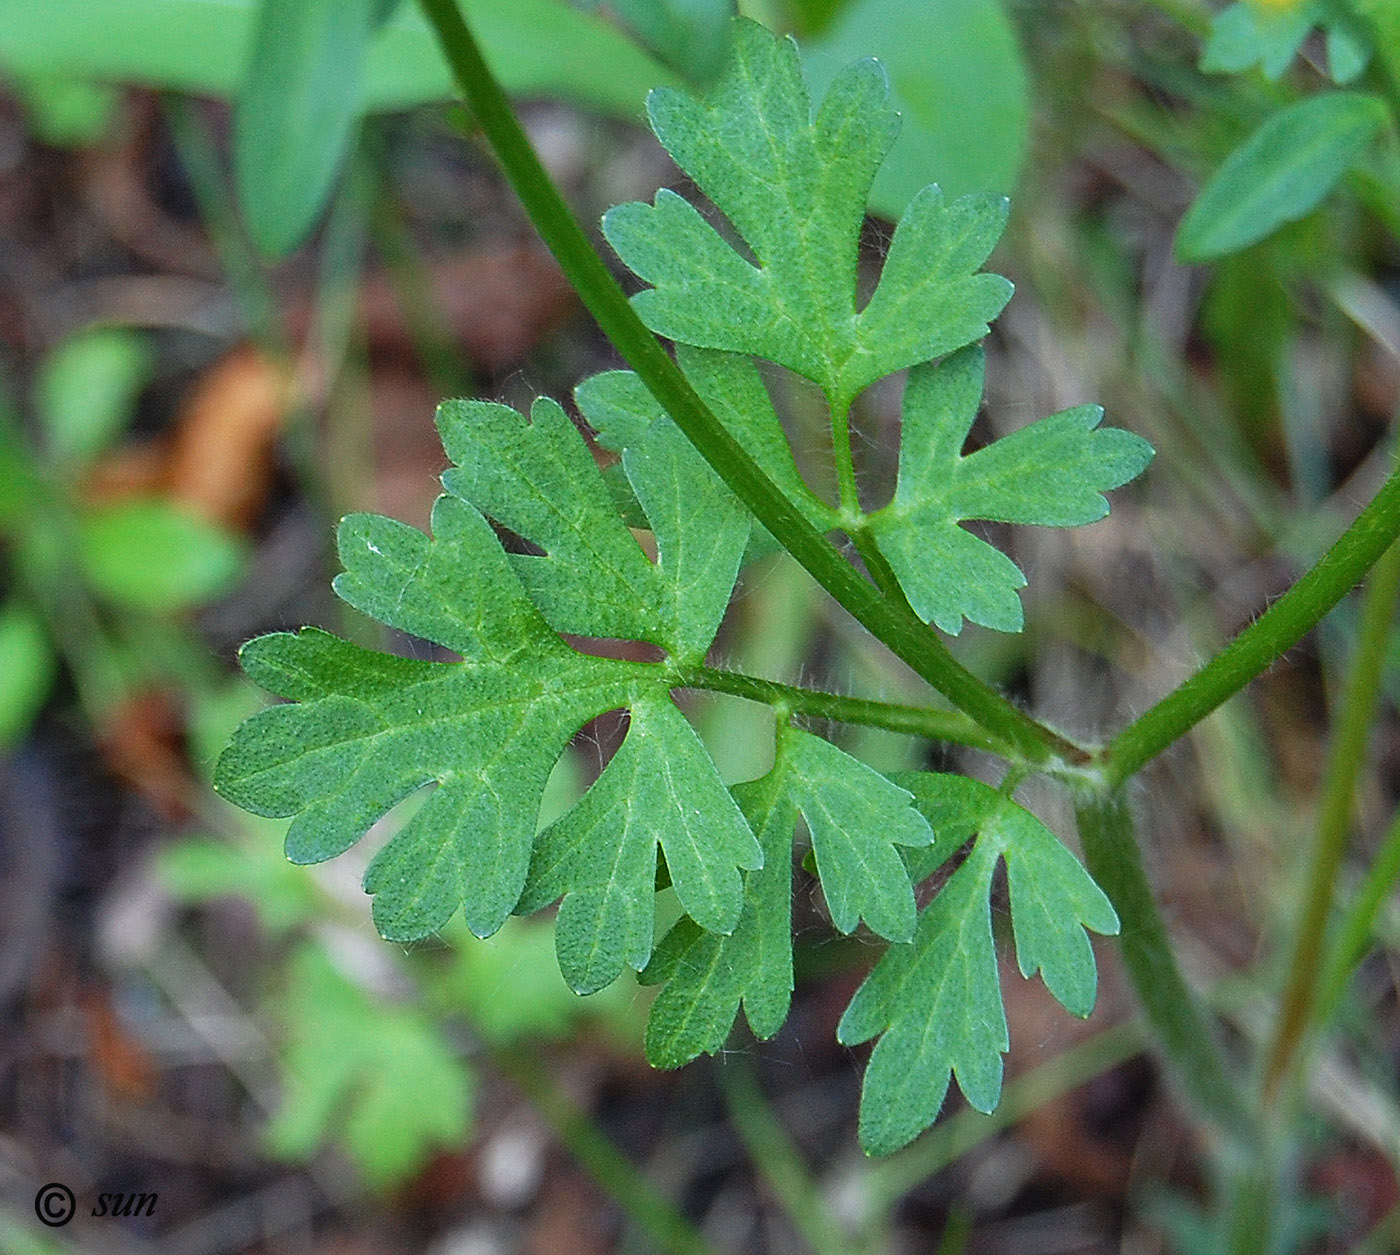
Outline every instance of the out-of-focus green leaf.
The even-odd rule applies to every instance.
[[[79,560],[88,583],[102,596],[127,608],[168,613],[203,603],[229,590],[243,568],[244,548],[232,535],[165,499],[136,499],[91,511],[82,518],[79,542]]]
[[[895,221],[918,191],[936,182],[950,198],[979,190],[1007,194],[1013,191],[1029,139],[1030,103],[1026,74],[1014,29],[1000,0],[855,0],[845,6],[821,36],[803,45],[803,61],[813,95],[818,97],[846,65],[860,57],[877,56],[890,80],[891,103],[903,118],[899,134],[876,177],[870,196],[872,210]]]
[[[701,85],[713,78],[722,66],[729,46],[730,20],[734,14],[734,0],[603,0],[603,7],[612,11],[637,35],[642,42],[684,78]],[[596,7],[598,0],[590,0],[584,7]]]
[[[1237,73],[1257,65],[1269,79],[1278,79],[1289,66],[1316,21],[1322,6],[1319,0],[1311,0],[1295,5],[1270,7],[1242,1],[1222,10],[1214,17],[1200,63],[1201,70],[1208,73]]]
[[[86,463],[103,452],[129,423],[136,395],[147,379],[152,366],[148,344],[137,334],[124,328],[108,327],[88,329],[64,340],[44,360],[37,383],[37,409],[51,456],[60,463]]]
[[[264,928],[275,934],[285,933],[316,917],[323,908],[310,872],[285,860],[280,849],[280,825],[248,816],[242,817],[250,838],[239,842],[191,836],[163,850],[157,860],[157,873],[170,892],[183,901],[200,902],[220,898],[242,897],[252,905]]]
[[[434,1148],[458,1143],[469,1127],[473,1079],[426,1016],[372,997],[342,974],[318,945],[305,945],[292,959],[283,1017],[293,1033],[284,1058],[286,1085],[281,1107],[266,1131],[273,1152],[291,1159],[308,1160],[322,1144],[333,1140],[343,1146],[371,1186],[384,1188],[403,1180],[422,1164]]]
[[[4,399],[0,397],[0,533],[12,533],[22,529],[42,491],[42,486],[16,424],[4,405]]]
[[[1390,116],[1383,102],[1372,95],[1331,91],[1299,102],[1273,115],[1227,159],[1206,184],[1181,222],[1175,245],[1176,257],[1184,263],[1202,262],[1231,253],[1259,241],[1287,222],[1295,221],[1314,209],[1362,155]]]
[[[55,659],[43,621],[32,608],[12,596],[0,610],[0,751],[21,741],[46,699],[56,670]]]
[[[112,87],[77,77],[51,74],[14,75],[12,81],[24,103],[33,132],[46,143],[60,147],[81,147],[95,144],[104,136],[111,122],[118,100],[118,94]]]
[[[0,67],[10,72],[50,74],[135,83],[228,98],[236,91],[252,47],[257,0],[45,0],[41,3],[0,3]],[[634,117],[648,89],[675,77],[609,23],[575,10],[562,0],[464,0],[463,6],[490,63],[509,92],[565,99],[622,116]],[[399,109],[456,95],[435,40],[415,6],[403,4],[374,40],[366,61],[365,102],[368,111]]]
[[[1315,26],[1321,26],[1326,34],[1328,74],[1335,83],[1344,84],[1358,77],[1370,59],[1371,49],[1364,26],[1341,0],[1306,0],[1295,4],[1269,5],[1242,0],[1221,10],[1213,19],[1200,64],[1203,72],[1236,73],[1258,66],[1267,78],[1277,81],[1288,69]]]
[[[301,242],[323,210],[363,110],[365,60],[370,39],[385,14],[379,0],[261,0],[250,59],[236,97],[233,142],[235,184],[251,236],[265,255],[282,256]]]
[[[546,922],[511,919],[490,938],[476,938],[454,920],[440,934],[455,949],[450,963],[427,982],[425,993],[431,1005],[445,1015],[466,1014],[473,1030],[497,1046],[565,1038],[584,1020],[617,1032],[629,1048],[634,1046],[646,1010],[639,1003],[635,984],[625,978],[582,1000],[563,981],[555,955],[554,930]]]

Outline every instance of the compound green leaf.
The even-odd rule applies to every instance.
[[[659,641],[676,660],[702,662],[728,605],[749,536],[748,513],[705,464],[695,448],[670,421],[651,428],[637,444],[623,451],[622,466],[657,541],[656,576],[663,586],[665,604]]]
[[[679,345],[677,356],[684,373],[724,426],[756,461],[765,474],[823,531],[839,525],[836,514],[811,491],[799,471],[771,399],[754,362],[748,356]],[[575,399],[604,447],[620,452],[638,443],[653,422],[672,423],[640,378],[630,371],[611,371],[591,377],[576,388]],[[713,471],[697,456],[697,466],[713,477]]]
[[[637,600],[660,620],[656,641],[690,657],[703,655],[730,595],[747,534],[742,512],[715,481],[712,497],[686,480],[690,450],[670,425],[649,432],[623,461],[657,532],[660,562],[654,567],[619,520],[582,438],[556,404],[537,404],[532,424],[507,407],[466,403],[443,408],[444,441],[459,464],[443,481],[547,549],[545,556],[508,556],[477,506],[449,492],[434,507],[431,538],[406,525],[373,515],[350,515],[340,526],[338,595],[379,622],[454,650],[460,663],[426,662],[374,653],[315,630],[264,637],[245,646],[242,661],[252,680],[298,704],[265,709],[241,728],[220,761],[215,786],[238,805],[267,816],[295,816],[287,835],[287,856],[305,864],[337,856],[411,792],[431,784],[433,792],[371,863],[364,880],[381,934],[405,941],[436,932],[460,908],[472,932],[489,936],[519,904],[529,874],[542,791],[557,758],[582,723],[611,708],[631,707],[635,721],[623,750],[578,808],[543,836],[524,910],[567,893],[559,937],[564,969],[580,988],[600,988],[627,963],[641,968],[649,956],[656,841],[662,842],[682,903],[707,928],[732,929],[743,902],[737,868],[757,865],[758,849],[698,739],[669,699],[670,673],[661,666],[581,655],[560,639],[559,629],[641,636],[648,630]]]
[[[912,794],[819,737],[787,727],[780,732],[773,769],[761,779],[735,788],[734,794],[762,845],[763,867],[744,877],[744,911],[731,937],[718,936],[685,917],[666,935],[641,979],[646,983],[668,982],[653,1007],[646,1036],[647,1057],[657,1066],[678,1067],[703,1052],[715,1053],[724,1044],[742,999],[750,1025],[759,1038],[773,1035],[786,1017],[792,987],[791,922],[791,859],[796,820],[801,814],[812,836],[818,873],[832,918],[843,932],[853,932],[862,918],[880,935],[905,940],[914,932],[915,900],[899,852],[933,841],[928,821],[911,806]]]
[[[1117,934],[1120,925],[1112,905],[1070,851],[1032,814],[1016,806],[1002,806],[995,815],[995,831],[1006,864],[1014,937],[1019,969],[1027,979],[1038,971],[1047,988],[1066,1009],[1083,1019],[1092,1012],[1096,992],[1096,965],[1085,928],[1106,936]]]
[[[1000,1098],[1003,1053],[1009,1044],[991,928],[989,896],[998,859],[1006,862],[1018,965],[1026,977],[1040,970],[1047,987],[1071,1012],[1085,1017],[1093,1009],[1097,967],[1084,929],[1116,934],[1119,922],[1109,902],[1081,866],[1038,819],[990,787],[963,777],[903,772],[892,779],[912,793],[917,807],[939,831],[938,849],[951,854],[973,825],[980,831],[970,853],[920,915],[912,943],[892,946],[857,992],[838,1026],[838,1039],[851,1046],[881,1035],[865,1072],[859,1134],[869,1154],[888,1154],[914,1138],[937,1117],[951,1075],[976,1110],[991,1111]]]
[[[717,1053],[726,1041],[742,1001],[750,1027],[758,1038],[771,1037],[787,1018],[793,984],[791,928],[792,846],[797,810],[788,793],[785,768],[780,760],[765,778],[734,787],[733,795],[758,838],[764,865],[744,875],[744,911],[730,936],[708,932],[685,916],[665,935],[639,979],[645,984],[667,982],[652,1005],[645,1036],[645,1053],[655,1067],[678,1068],[702,1053]]]
[[[1019,631],[1024,620],[1017,590],[1027,582],[1018,567],[1001,552],[958,525],[974,519],[1068,527],[1096,521],[1109,511],[1102,493],[1130,481],[1149,463],[1153,449],[1136,434],[1100,426],[1102,408],[1085,404],[1042,419],[967,456],[960,454],[981,402],[985,362],[983,350],[974,345],[938,363],[912,369],[905,392],[898,483],[893,502],[870,517],[870,527],[916,612],[948,633],[959,633],[964,618],[1003,631]]]
[[[305,1161],[325,1142],[340,1142],[371,1186],[384,1188],[406,1179],[435,1149],[457,1145],[469,1129],[473,1080],[427,1017],[406,1008],[386,1006],[342,975],[319,946],[307,944],[292,959],[283,1017],[293,1033],[283,1058],[285,1089],[282,1103],[265,1134],[275,1154]]]
[[[710,933],[732,933],[744,904],[739,868],[757,868],[764,861],[759,846],[695,732],[664,692],[634,699],[627,737],[598,780],[573,809],[538,836],[526,886],[517,910],[533,911],[564,895],[555,928],[560,967],[575,992],[591,994],[611,983],[626,965],[641,971],[652,952],[657,844],[662,847],[676,894],[690,918]]]
[[[857,62],[835,78],[814,118],[796,47],[751,22],[739,21],[730,66],[705,98],[661,88],[647,97],[651,126],[678,164],[714,202],[745,242],[754,260],[740,254],[684,199],[664,189],[652,203],[617,206],[604,217],[604,233],[627,265],[653,286],[632,298],[640,315],[657,332],[685,344],[764,356],[817,382],[839,409],[874,379],[979,339],[1010,296],[1010,285],[998,276],[976,273],[1003,230],[1007,204],[1000,198],[973,195],[947,205],[936,187],[925,188],[899,222],[881,280],[865,309],[857,310],[857,246],[871,184],[896,135],[899,117],[888,107],[885,74],[874,61]]]
[[[493,933],[516,906],[528,867],[539,801],[550,770],[573,732],[589,718],[628,701],[630,676],[647,668],[577,655],[551,630],[525,596],[487,522],[462,501],[443,496],[433,511],[434,540],[403,524],[370,516],[350,516],[341,527],[341,555],[348,568],[335,587],[350,604],[403,631],[423,635],[462,654],[462,663],[432,663],[377,654],[314,630],[261,637],[244,647],[240,659],[253,681],[298,703],[261,711],[239,729],[216,769],[215,788],[246,809],[269,816],[297,816],[287,834],[287,856],[300,863],[320,862],[347,850],[373,823],[411,792],[433,782],[436,791],[371,863],[365,881],[380,932],[390,939],[415,939],[437,930],[459,907],[478,936]]]
[[[918,847],[932,843],[935,834],[923,816],[911,806],[912,794],[824,739],[795,729],[784,729],[781,749],[788,761],[788,788],[810,831],[820,881],[833,922],[842,933],[852,933],[862,918],[873,931],[891,940],[905,941],[914,933],[915,901],[897,846]]]
[[[679,345],[677,355],[681,368],[717,418],[808,520],[821,531],[839,527],[838,515],[806,485],[757,367],[749,356]],[[640,443],[654,422],[674,426],[639,377],[628,371],[611,371],[591,377],[576,388],[574,398],[604,447],[621,453]],[[710,493],[719,480],[697,452],[691,461],[692,483]]]
[[[597,637],[647,638],[660,614],[661,590],[654,569],[616,511],[581,435],[558,404],[542,397],[532,406],[530,422],[510,406],[478,401],[448,401],[439,408],[438,423],[446,452],[456,465],[442,476],[445,489],[545,551],[542,556],[512,554],[511,563],[531,598],[556,630]]]
[[[1333,91],[1307,98],[1277,112],[1236,149],[1206,183],[1182,220],[1175,243],[1176,258],[1185,263],[1203,262],[1243,249],[1316,208],[1349,169],[1358,162],[1390,117],[1381,99],[1361,93]]]

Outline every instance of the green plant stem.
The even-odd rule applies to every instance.
[[[1375,497],[1320,560],[1252,624],[1237,635],[1215,658],[1119,733],[1101,754],[1101,764],[1108,787],[1115,788],[1264,670],[1309,632],[1366,573],[1400,534],[1400,474],[1392,473]]]
[[[831,415],[831,426],[833,442],[833,458],[837,477],[839,509],[844,516],[854,519],[861,517],[858,486],[855,473],[850,431],[850,402],[843,399],[839,404],[833,404]]]
[[[1392,544],[1374,567],[1362,598],[1361,619],[1352,666],[1334,727],[1324,778],[1312,852],[1302,881],[1304,897],[1280,1008],[1264,1066],[1263,1089],[1266,1106],[1273,1103],[1292,1067],[1316,1007],[1320,987],[1319,976],[1337,876],[1345,852],[1355,801],[1356,785],[1362,769],[1381,686],[1391,626],[1400,592],[1400,544]]]
[[[876,1237],[858,1245],[833,1214],[794,1145],[761,1092],[751,1064],[741,1056],[718,1067],[718,1075],[730,1120],[746,1146],[750,1159],[782,1207],[794,1228],[816,1255],[857,1255],[862,1251],[877,1251],[885,1245]]]
[[[960,711],[902,705],[812,690],[708,666],[693,666],[676,670],[677,686],[725,693],[812,717],[911,734],[931,740],[956,743],[996,752],[1000,744]]]
[[[1242,1097],[1243,1087],[1232,1071],[1205,1015],[1181,973],[1146,876],[1127,799],[1120,792],[1093,795],[1080,799],[1075,812],[1089,872],[1110,899],[1121,920],[1121,948],[1124,964],[1157,1043],[1171,1065],[1180,1088],[1203,1122],[1234,1142],[1253,1147],[1258,1141],[1255,1123]]]
[[[1329,947],[1322,977],[1315,1019],[1320,1024],[1330,1020],[1355,969],[1368,948],[1377,918],[1400,878],[1400,810],[1397,811],[1360,888],[1346,910],[1342,921]]]
[[[712,413],[633,309],[542,167],[453,0],[419,0],[461,90],[539,234],[606,335],[674,421],[735,495],[835,600],[913,670],[1007,745],[1017,756],[1035,764],[1083,764],[1089,759],[1086,750],[1026,714],[957,663],[932,628],[879,593],[801,514]]]
[[[719,1255],[694,1225],[675,1209],[580,1109],[555,1085],[543,1067],[531,1056],[519,1050],[501,1048],[492,1051],[493,1062],[521,1090],[560,1141],[596,1182],[619,1204],[646,1235],[652,1249],[677,1255]]]

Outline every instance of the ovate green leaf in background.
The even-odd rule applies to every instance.
[[[44,359],[37,383],[37,410],[51,456],[58,462],[83,464],[103,452],[121,432],[131,419],[137,393],[150,376],[152,361],[146,342],[137,334],[125,328],[99,327],[82,331],[58,344]]]
[[[1199,67],[1207,73],[1236,73],[1258,65],[1267,77],[1277,80],[1290,65],[1324,7],[1322,0],[1306,0],[1298,4],[1272,6],[1242,0],[1229,5],[1214,16]]]
[[[0,608],[0,751],[9,749],[22,740],[47,697],[56,672],[56,661],[46,628],[40,616],[25,603],[12,596]]]
[[[127,501],[86,511],[81,520],[78,556],[86,581],[102,596],[124,607],[161,613],[185,609],[210,600],[230,590],[243,568],[245,547],[229,533],[174,502],[159,497]]]
[[[684,78],[699,85],[707,82],[719,72],[728,51],[734,5],[733,0],[605,0],[605,7],[615,12],[660,59]],[[599,0],[588,0],[588,7],[595,6]]]
[[[1065,527],[1094,522],[1109,511],[1102,493],[1130,481],[1146,466],[1154,451],[1142,438],[1123,430],[1100,427],[1102,408],[1086,404],[1041,419],[965,457],[961,453],[982,398],[985,357],[980,345],[911,371],[905,393],[898,482],[894,500],[870,518],[870,527],[916,612],[948,633],[959,633],[964,619],[1003,631],[1019,631],[1024,621],[1018,591],[1026,579],[1009,557],[958,525],[971,518]]]
[[[394,0],[261,0],[250,58],[235,100],[233,155],[236,188],[252,238],[266,255],[278,258],[299,244],[320,216],[364,109],[365,63],[370,40]]]
[[[410,1008],[389,1006],[382,997],[372,997],[341,973],[320,945],[306,944],[292,957],[282,1021],[293,1033],[283,1058],[285,1086],[281,1104],[266,1133],[273,1152],[290,1159],[308,1160],[322,1144],[334,1141],[343,1146],[371,1186],[385,1189],[413,1173],[435,1149],[454,1146],[466,1135],[470,1119],[473,1083],[461,1060],[452,1053],[429,1018]]]
[[[1245,0],[1229,5],[1214,16],[1200,64],[1202,71],[1236,73],[1258,66],[1267,78],[1277,80],[1286,72],[1315,26],[1322,26],[1326,36],[1328,74],[1335,83],[1344,84],[1358,77],[1370,59],[1371,49],[1365,27],[1347,7],[1348,0],[1311,0],[1285,5],[1270,5]]]
[[[1030,105],[1026,74],[1012,23],[1001,0],[853,0],[820,37],[804,45],[803,62],[813,94],[823,92],[841,67],[862,56],[877,56],[890,81],[891,103],[901,116],[901,130],[875,180],[870,199],[872,210],[894,221],[925,185],[936,182],[950,198],[984,190],[1007,195],[1013,190],[1029,139]]]
[[[117,111],[120,93],[112,86],[56,73],[20,75],[11,73],[8,84],[24,103],[33,133],[45,143],[62,147],[84,147],[97,144],[106,133]]]
[[[838,1038],[851,1046],[881,1035],[866,1070],[861,1103],[860,1139],[869,1154],[889,1154],[914,1138],[936,1118],[952,1075],[974,1108],[991,1112],[1000,1098],[1003,1053],[1009,1044],[992,935],[989,896],[998,859],[1005,860],[1018,965],[1024,977],[1040,972],[1049,991],[1074,1014],[1088,1016],[1095,998],[1096,966],[1085,929],[1105,934],[1119,931],[1113,907],[1073,856],[1038,819],[990,787],[961,776],[903,772],[892,779],[914,795],[915,803],[937,830],[947,825],[956,839],[974,825],[979,833],[970,853],[921,914],[912,943],[892,946],[854,996],[838,1028]],[[952,853],[940,832],[939,852]]]
[[[47,74],[140,84],[226,98],[237,91],[251,50],[259,0],[45,0],[41,3],[0,3],[0,67],[15,73]],[[509,92],[563,99],[622,116],[633,117],[648,88],[674,77],[618,30],[596,17],[579,12],[564,0],[463,0],[463,7],[491,65]],[[415,5],[404,2],[379,32],[366,57],[364,98],[367,111],[376,112],[453,98],[456,89],[433,36]]]
[[[1349,92],[1329,92],[1300,101],[1276,113],[1228,157],[1203,188],[1181,222],[1174,247],[1177,258],[1184,263],[1203,262],[1245,248],[1316,208],[1341,178],[1360,159],[1389,117],[1385,104],[1374,96]]]

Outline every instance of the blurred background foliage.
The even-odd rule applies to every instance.
[[[1108,946],[1100,1008],[1084,1026],[1048,1012],[1034,985],[1008,982],[1012,1083],[996,1117],[955,1110],[908,1152],[869,1164],[854,1151],[858,1063],[833,1044],[834,1021],[870,955],[863,943],[803,942],[820,903],[798,892],[798,1003],[776,1042],[663,1077],[639,1062],[647,994],[629,981],[582,1001],[558,977],[550,929],[520,920],[486,943],[455,929],[409,953],[377,941],[349,859],[311,870],[282,860],[279,827],[227,808],[206,786],[219,746],[261,699],[235,675],[236,645],[255,633],[312,621],[405,652],[330,599],[333,520],[358,507],[425,524],[442,461],[431,416],[443,395],[566,398],[585,373],[615,364],[493,171],[417,10],[392,0],[9,0],[0,9],[0,989],[6,1010],[0,1177],[0,1249],[19,1251],[1012,1251],[1221,1250],[1193,1203],[1202,1186],[1195,1136],[1146,1057]],[[1153,471],[1094,529],[1013,538],[1032,580],[1022,637],[969,629],[954,644],[961,659],[1076,734],[1102,734],[1167,690],[1319,555],[1389,470],[1400,385],[1400,163],[1395,142],[1400,20],[1387,0],[750,0],[742,12],[797,36],[816,92],[856,56],[879,56],[905,122],[877,188],[864,247],[873,268],[902,206],[924,183],[1012,194],[1011,230],[991,263],[1020,289],[992,337],[982,440],[1061,407],[1093,400],[1160,449]],[[1158,882],[1192,979],[1242,1039],[1258,1036],[1277,974],[1265,960],[1295,907],[1314,787],[1357,614],[1344,604],[1313,637],[1148,773],[1143,793]],[[677,176],[640,122],[648,87],[711,76],[724,57],[728,0],[462,0],[545,161],[586,221]],[[1288,1250],[1393,1250],[1400,1239],[1400,1024],[1394,979],[1400,920],[1391,903],[1319,1055]],[[727,662],[761,674],[910,702],[923,691],[782,558],[745,581],[720,643]],[[1398,801],[1400,649],[1392,648],[1355,823],[1357,885]],[[717,697],[691,711],[731,780],[764,769],[768,719]],[[36,1227],[32,1190],[53,1179],[90,1201],[102,1190],[159,1191],[154,1217]],[[875,495],[893,485],[897,396],[877,386],[859,402],[860,470]],[[841,744],[881,769],[978,764],[977,755],[868,729],[840,729]],[[599,719],[560,760],[543,823],[564,810],[621,737]],[[812,397],[778,370],[768,380],[813,485],[828,479]],[[1047,790],[1034,804],[1066,832],[1065,801]]]

